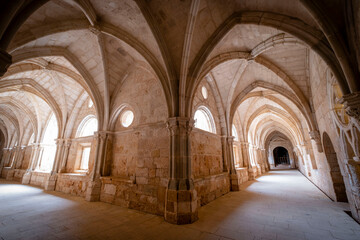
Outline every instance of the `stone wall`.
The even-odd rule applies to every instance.
[[[340,147],[339,137],[336,132],[336,127],[332,119],[329,96],[328,96],[327,81],[326,72],[328,68],[323,60],[314,52],[310,51],[309,61],[310,59],[310,79],[312,96],[316,119],[317,120],[322,142],[323,142],[322,136],[324,131],[328,134],[332,142],[338,157],[339,164],[344,176],[344,163],[339,157],[342,155]],[[305,166],[300,166],[300,171],[332,199],[336,199],[332,180],[331,178],[329,165],[326,158],[325,152],[319,152],[314,141],[311,141],[313,152],[313,156],[310,155],[316,163],[317,169],[314,169],[310,159],[303,159]]]
[[[192,174],[195,179],[200,177],[204,177],[221,173],[223,172],[223,161],[222,156],[221,137],[217,135],[203,131],[195,128],[191,134],[191,140],[192,162]]]
[[[33,185],[39,186],[44,188],[46,180],[49,178],[50,174],[51,173],[41,172],[33,172],[31,173],[30,184]]]
[[[230,181],[229,174],[227,173],[222,173],[218,174],[215,174],[204,177],[201,177],[194,180],[195,190],[196,188],[198,199],[198,207],[205,205],[219,197],[229,192],[230,190]]]
[[[133,111],[134,115],[134,122],[128,127],[121,126],[121,115],[123,110],[120,111],[115,121],[112,137],[111,158],[110,176],[106,176],[102,178],[102,183],[100,200],[106,202],[160,215],[164,215],[165,195],[165,191],[167,187],[169,176],[169,133],[165,123],[168,117],[164,94],[161,87],[160,82],[144,69],[138,67],[122,84],[122,91],[118,93],[114,100],[115,109],[129,109]]]
[[[87,174],[83,174],[62,173],[64,174],[58,174],[58,176],[55,190],[69,194],[78,196],[85,197],[85,195],[88,183],[89,178]]]

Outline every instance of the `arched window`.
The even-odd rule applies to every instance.
[[[211,113],[209,109],[204,106],[200,106],[196,111],[194,117],[195,123],[195,127],[209,132],[216,133],[216,130],[214,120]]]
[[[39,164],[38,169],[42,171],[49,171],[53,168],[52,167],[54,161],[56,149],[55,139],[57,138],[58,134],[58,126],[57,121],[54,114],[52,114],[47,124],[43,138],[41,142],[42,143],[43,151],[41,157],[41,161],[39,161]]]
[[[233,136],[235,141],[239,141],[238,134],[237,135],[237,130],[234,124],[232,126],[232,136]]]
[[[87,118],[86,116],[80,124],[77,132],[77,136],[75,137],[82,137],[94,135],[94,131],[95,133],[98,129],[98,122],[95,116],[91,115],[87,116]]]
[[[29,145],[33,143],[35,139],[33,138],[35,138],[34,133],[33,133],[30,138],[28,144]]]

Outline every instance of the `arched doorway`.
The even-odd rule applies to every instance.
[[[326,157],[330,170],[330,174],[332,179],[334,190],[336,197],[334,200],[341,202],[348,202],[346,194],[346,191],[343,179],[337,159],[337,156],[330,138],[326,132],[324,132],[323,135],[323,142],[324,150]]]
[[[275,167],[277,167],[279,165],[290,165],[289,154],[286,148],[282,147],[276,147],[273,151]]]

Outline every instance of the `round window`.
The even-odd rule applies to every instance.
[[[134,119],[134,115],[132,111],[128,110],[126,110],[121,116],[121,123],[123,127],[128,127],[132,124]]]
[[[203,86],[201,90],[202,95],[204,99],[207,99],[208,97],[208,92],[205,86]]]

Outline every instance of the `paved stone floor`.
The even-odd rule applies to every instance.
[[[343,239],[360,239],[360,226],[342,210],[347,210],[347,204],[333,202],[329,199],[296,170],[285,170],[271,172],[243,185],[241,192],[232,192],[199,209],[199,219],[195,224],[179,226],[166,223],[162,217],[152,215],[100,202],[89,203],[80,198],[56,192],[45,192],[41,189],[0,179],[0,239],[172,239],[279,239],[313,239],[320,240]]]

